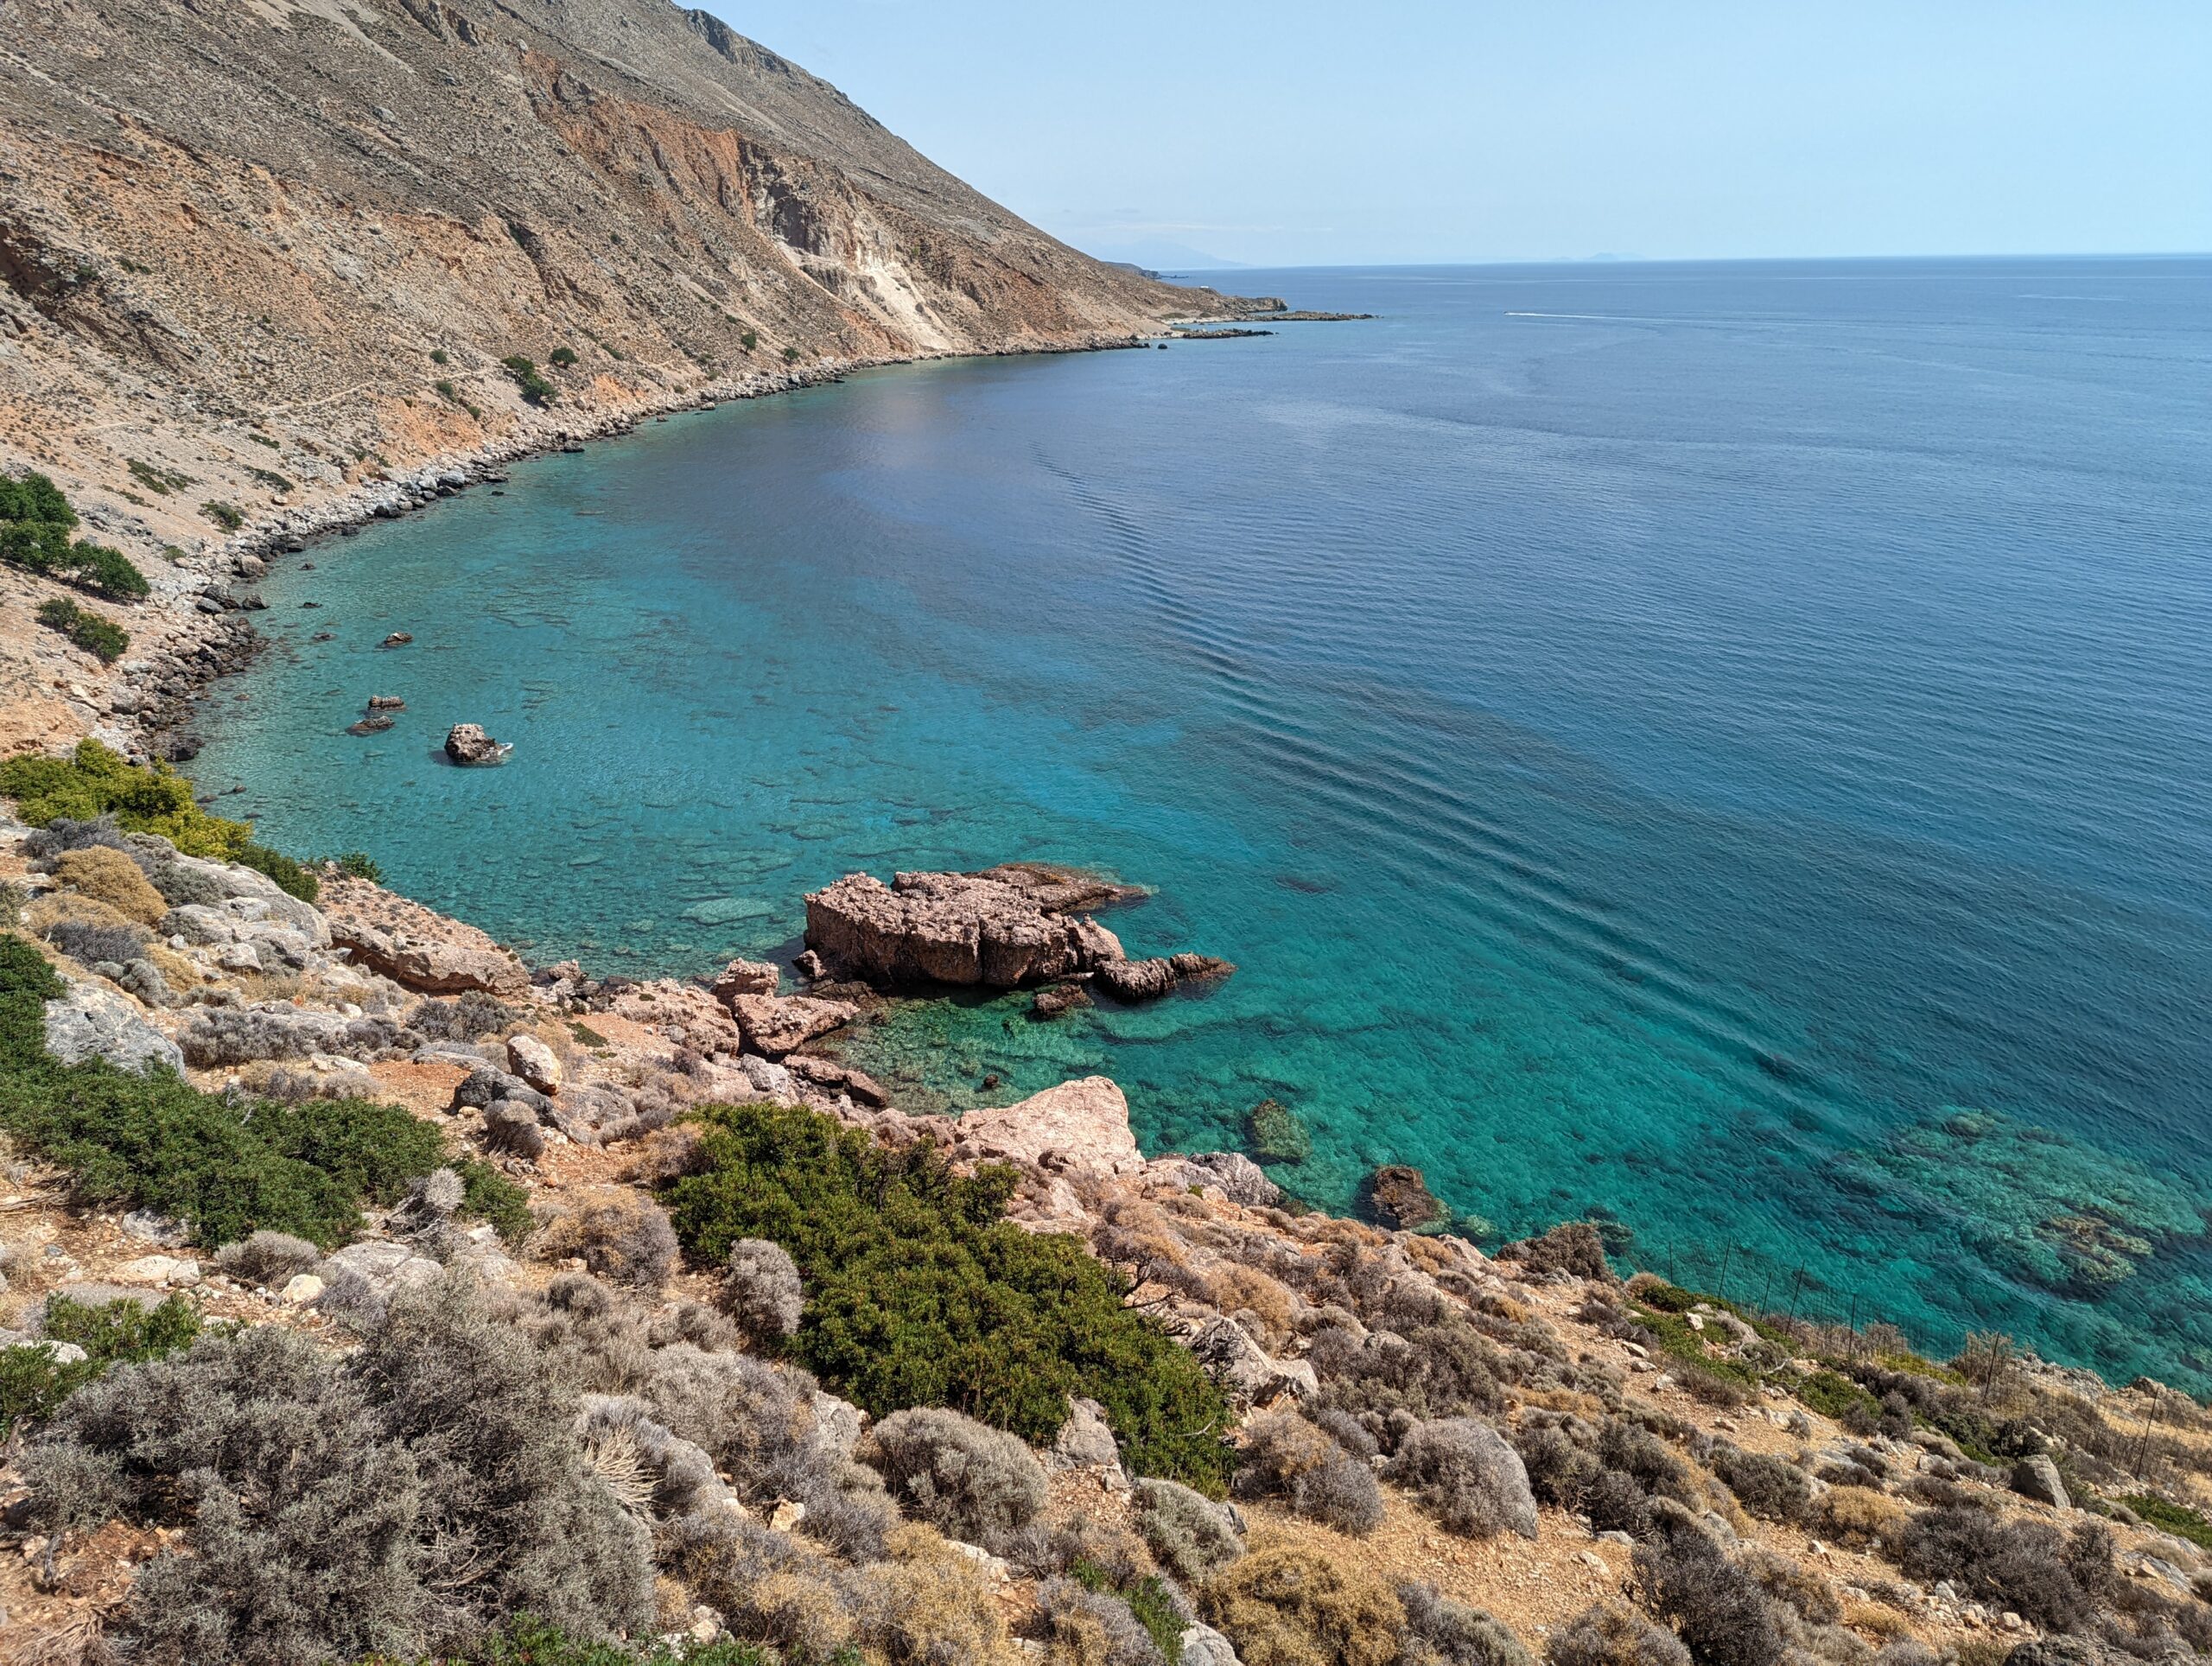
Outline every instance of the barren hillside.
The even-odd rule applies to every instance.
[[[936,167],[822,81],[706,16],[654,0],[32,0],[9,8],[0,88],[0,457],[53,472],[111,536],[189,547],[219,529],[208,501],[256,514],[442,454],[676,400],[694,391],[753,385],[849,363],[940,353],[1048,349],[1127,340],[1193,308],[1192,294],[1103,264],[1059,244]],[[518,354],[542,368],[547,392],[533,402],[502,360]]]

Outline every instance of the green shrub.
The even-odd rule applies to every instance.
[[[795,346],[786,346],[782,351],[782,355],[786,364],[796,363],[800,356],[800,350]]]
[[[357,850],[340,854],[330,859],[332,865],[342,874],[370,882],[381,884],[383,877],[380,866],[367,854]]]
[[[289,493],[295,489],[294,484],[289,478],[276,471],[249,465],[245,472],[278,494]]]
[[[242,525],[245,518],[243,512],[236,506],[226,501],[208,500],[200,506],[203,513],[227,531],[236,531]]]
[[[135,479],[152,491],[166,495],[194,483],[192,478],[180,471],[166,468],[136,459],[125,461],[130,473]]]
[[[521,354],[506,356],[500,362],[508,372],[526,402],[541,406],[555,404],[556,395],[552,385],[545,380],[532,360]]]
[[[128,649],[130,639],[128,633],[107,620],[82,608],[65,597],[54,597],[40,604],[35,614],[39,623],[60,633],[73,645],[110,664]]]
[[[444,348],[435,348],[429,353],[432,362],[442,366],[449,363],[449,356]]]
[[[1864,1389],[1833,1370],[1822,1369],[1811,1374],[1796,1385],[1795,1395],[1804,1405],[1826,1416],[1840,1421],[1855,1408],[1878,1417],[1881,1404]]]
[[[895,1152],[807,1110],[759,1104],[710,1107],[702,1115],[702,1172],[677,1180],[668,1190],[678,1238],[696,1266],[720,1268],[741,1238],[766,1238],[784,1245],[799,1268],[809,1300],[788,1351],[833,1389],[880,1418],[911,1406],[947,1406],[1043,1445],[1059,1431],[1071,1393],[1098,1400],[1137,1471],[1176,1478],[1218,1496],[1234,1460],[1221,1436],[1230,1421],[1223,1394],[1155,1319],[1125,1307],[1126,1285],[1070,1236],[1029,1233],[1002,1218],[1016,1176],[999,1165],[958,1177],[930,1144]]]
[[[578,355],[572,348],[563,346],[555,348],[550,356],[551,363],[559,367],[565,368],[575,366],[578,361]]]
[[[2189,1541],[2206,1549],[2212,1549],[2212,1522],[2193,1509],[2153,1495],[2137,1492],[2118,1499],[2151,1525]]]
[[[0,1350],[0,1440],[9,1437],[20,1421],[42,1422],[71,1393],[103,1374],[112,1364],[159,1358],[189,1345],[200,1332],[199,1310],[181,1296],[171,1295],[149,1310],[131,1298],[89,1306],[57,1294],[47,1300],[42,1329],[45,1339],[82,1347],[86,1359],[58,1364],[46,1348],[32,1343]]]
[[[70,554],[69,531],[72,523],[23,520],[0,520],[0,561],[35,573],[54,573],[67,563]]]
[[[49,477],[29,470],[21,477],[0,476],[0,521],[58,524],[67,531],[75,529],[79,519],[60,490]]]
[[[143,574],[118,549],[87,541],[80,541],[74,545],[62,569],[64,575],[88,590],[115,600],[132,600],[148,595],[150,587]]]
[[[162,763],[146,767],[133,765],[97,741],[86,740],[67,759],[27,754],[0,761],[0,794],[17,799],[20,818],[33,827],[44,827],[58,817],[88,821],[110,813],[125,830],[154,833],[169,840],[182,854],[234,862],[251,843],[251,825],[208,815],[194,799],[189,781]]]
[[[313,871],[292,858],[258,843],[250,842],[241,848],[234,861],[269,877],[289,894],[311,904],[319,897],[320,881]]]
[[[749,353],[758,347],[759,338],[757,332],[750,328],[742,333],[740,338],[742,347]]]
[[[435,391],[448,401],[457,404],[461,403],[461,397],[454,383],[448,379],[440,379],[434,384]]]
[[[751,1644],[725,1639],[709,1644],[685,1647],[658,1639],[632,1648],[578,1638],[556,1625],[519,1614],[461,1653],[413,1663],[411,1666],[771,1666],[770,1658]],[[388,1656],[373,1656],[360,1666],[408,1666]],[[842,1662],[833,1657],[828,1666],[842,1666]]]
[[[295,1106],[203,1093],[169,1071],[126,1071],[97,1059],[67,1065],[45,1052],[43,1002],[65,992],[60,980],[32,945],[18,937],[0,937],[0,1127],[72,1173],[77,1196],[89,1203],[151,1209],[185,1222],[202,1244],[227,1243],[264,1229],[290,1233],[327,1249],[359,1230],[362,1202],[395,1203],[413,1179],[448,1164],[439,1130],[399,1107],[353,1099],[313,1100]],[[487,1176],[474,1182],[474,1200],[512,1221],[514,1205]]]

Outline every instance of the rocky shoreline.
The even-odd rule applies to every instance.
[[[155,641],[106,669],[83,675],[98,703],[93,734],[134,760],[185,761],[200,749],[190,729],[200,699],[215,682],[248,668],[264,645],[247,616],[265,607],[252,587],[283,556],[304,555],[317,541],[347,535],[369,523],[416,513],[471,487],[504,484],[512,463],[630,436],[644,423],[836,383],[855,371],[932,361],[944,357],[1011,357],[1136,349],[1153,346],[1153,336],[1108,334],[1064,344],[1013,346],[990,354],[906,354],[831,360],[785,372],[760,372],[579,416],[561,416],[468,450],[442,454],[388,477],[272,511],[154,575],[155,595],[124,614],[142,639]]]

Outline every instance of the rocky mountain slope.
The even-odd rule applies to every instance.
[[[651,0],[29,0],[11,7],[0,58],[0,460],[51,472],[106,534],[137,546],[197,548],[235,510],[249,520],[429,460],[681,401],[702,390],[748,391],[861,362],[947,353],[1058,349],[1128,341],[1215,302],[1073,251],[933,165],[827,85],[703,14]],[[503,361],[519,355],[543,372],[537,397]]]

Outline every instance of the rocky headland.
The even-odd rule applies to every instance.
[[[709,17],[648,0],[38,1],[14,9],[0,80],[0,462],[43,474],[144,582],[0,529],[0,757],[14,810],[0,820],[0,1662],[476,1661],[757,1666],[2131,1666],[2212,1649],[2212,1420],[2156,1383],[2114,1388],[1980,1339],[1941,1364],[1894,1332],[1814,1326],[1620,1271],[1587,1224],[1485,1250],[1409,1167],[1380,1163],[1357,1220],[1310,1211],[1294,1195],[1313,1141],[1289,1105],[1252,1107],[1252,1152],[1145,1153],[1119,1085],[1096,1075],[955,1118],[916,1111],[834,1050],[886,995],[1027,989],[1039,1017],[1203,988],[1235,969],[1197,951],[1133,960],[1099,918],[1141,893],[1084,872],[1022,862],[977,872],[849,875],[808,897],[805,953],[645,982],[524,959],[475,928],[381,887],[367,858],[302,866],[155,766],[189,757],[196,702],[255,653],[256,582],[313,538],[499,483],[513,458],[624,431],[654,414],[774,392],[900,358],[1139,346],[1197,316],[1274,323],[1337,317],[1180,289],[1070,251],[928,162],[821,81]],[[501,743],[463,721],[446,741],[455,765],[496,764]]]

